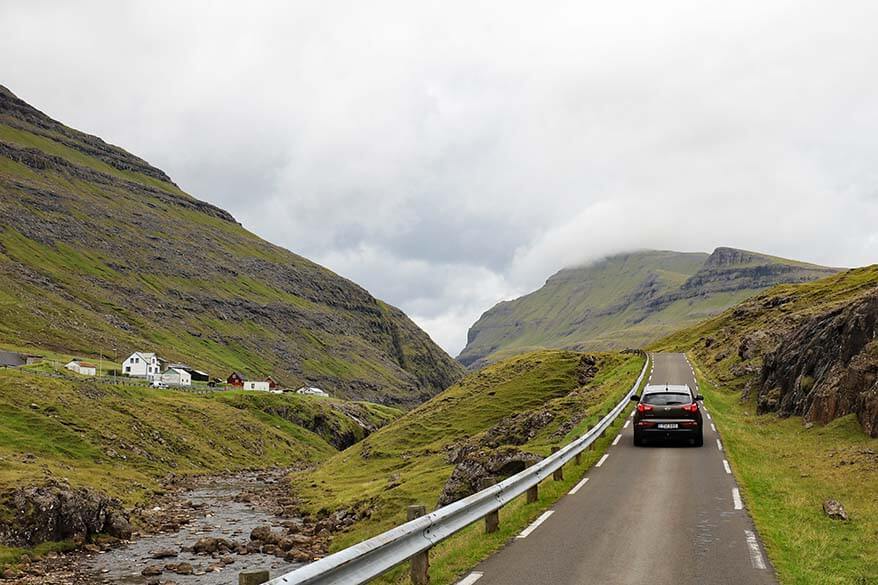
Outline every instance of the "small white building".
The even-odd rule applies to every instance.
[[[192,378],[189,372],[181,368],[168,368],[161,376],[161,381],[165,384],[172,386],[188,387],[192,385]]]
[[[297,394],[305,395],[309,395],[323,397],[329,397],[329,394],[323,390],[319,388],[313,387],[303,387],[296,390]]]
[[[73,360],[66,365],[65,368],[81,375],[88,376],[96,376],[97,372],[97,369],[95,365],[81,360]]]
[[[150,380],[158,379],[161,375],[161,360],[155,353],[141,352],[135,352],[124,361],[122,365],[123,374],[134,377],[144,377]]]
[[[270,385],[268,381],[243,381],[243,390],[264,391],[270,391]]]

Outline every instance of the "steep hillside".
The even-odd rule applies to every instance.
[[[243,229],[228,213],[181,191],[163,172],[123,150],[50,119],[0,86],[0,299],[0,342],[16,346],[49,348],[82,355],[123,356],[134,350],[153,351],[172,361],[183,361],[223,379],[232,369],[254,376],[272,375],[285,386],[316,385],[342,397],[410,405],[424,401],[459,379],[461,368],[400,311],[377,300],[359,286],[306,259],[264,241]]]
[[[466,367],[475,368],[509,355],[541,347],[551,347],[593,350],[643,346],[679,328],[716,314],[763,289],[779,283],[810,281],[834,273],[832,269],[730,248],[717,248],[712,254],[663,251],[644,251],[614,256],[588,266],[561,270],[549,279],[542,288],[519,299],[500,303],[485,313],[470,329],[467,345],[458,358]]]
[[[340,509],[348,510],[369,521],[356,524],[354,531],[339,537],[333,546],[337,548],[388,528],[404,519],[406,504],[423,503],[430,509],[462,497],[515,472],[549,453],[551,446],[568,442],[604,415],[631,386],[644,362],[637,354],[581,354],[573,351],[545,350],[511,358],[470,375],[457,384],[348,449],[333,457],[316,469],[293,476],[293,491],[303,499],[304,508],[318,515]]]
[[[878,265],[848,271],[811,283],[775,287],[742,303],[718,316],[689,329],[681,331],[660,342],[657,347],[691,350],[710,370],[724,387],[742,391],[746,396],[755,398],[759,412],[776,412],[783,416],[802,416],[806,422],[826,423],[853,413],[868,435],[878,437],[878,308]]]

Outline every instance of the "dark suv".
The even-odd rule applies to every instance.
[[[644,388],[642,396],[634,395],[630,399],[637,402],[634,418],[634,445],[639,446],[643,445],[647,439],[688,439],[694,446],[703,446],[703,417],[698,403],[703,400],[703,396],[695,394],[688,385],[648,385]]]

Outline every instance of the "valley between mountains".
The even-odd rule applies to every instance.
[[[67,127],[0,87],[0,356],[0,560],[3,581],[26,584],[161,583],[230,583],[244,567],[287,571],[403,523],[408,505],[445,506],[525,469],[586,431],[626,394],[652,351],[687,353],[728,450],[729,461],[780,583],[878,583],[878,328],[878,268],[835,269],[729,247],[706,253],[643,250],[615,255],[585,266],[562,268],[537,291],[489,309],[470,329],[468,344],[456,361],[401,311],[338,274],[247,232],[229,213],[182,191],[161,169],[101,139]],[[515,501],[504,508],[502,528],[489,535],[474,524],[431,550],[432,583],[456,583],[480,561],[500,549],[576,485],[613,445],[613,432],[567,469],[565,480],[543,485],[537,502]],[[154,356],[163,373],[135,376],[122,362],[128,356]],[[822,507],[828,499],[844,504],[848,520],[827,517]],[[409,583],[405,567],[396,567],[377,582]],[[180,371],[207,377],[184,384]],[[260,384],[248,391],[237,380]]]

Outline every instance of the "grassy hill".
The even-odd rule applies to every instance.
[[[400,411],[387,406],[297,395],[244,392],[217,392],[205,394],[168,390],[159,391],[142,386],[99,384],[67,372],[48,376],[44,366],[0,370],[0,535],[7,525],[16,530],[18,521],[6,499],[17,489],[62,483],[74,489],[88,488],[117,499],[128,509],[147,500],[149,496],[162,491],[161,481],[170,474],[183,475],[221,473],[237,470],[278,466],[307,466],[323,461],[334,455],[339,447],[350,445],[400,415]],[[0,565],[15,560],[24,550],[0,546]]]
[[[380,301],[355,284],[310,261],[263,240],[242,228],[228,213],[181,191],[162,171],[119,148],[57,122],[22,101],[0,85],[0,289],[0,343],[23,348],[46,348],[84,356],[125,356],[134,350],[153,351],[170,360],[184,362],[222,378],[234,369],[259,378],[271,374],[284,386],[315,385],[341,397],[410,405],[424,401],[460,378],[461,368],[399,310]]]
[[[697,369],[700,385],[719,431],[746,502],[783,584],[815,583],[838,584],[878,582],[878,504],[875,488],[878,483],[878,342],[874,341],[878,309],[878,266],[850,270],[807,284],[778,286],[753,297],[715,317],[667,337],[654,345],[655,350],[688,351]],[[835,499],[844,505],[851,519],[843,522],[827,518],[822,509],[824,500]]]
[[[473,460],[481,461],[493,455],[519,451],[546,456],[553,445],[563,445],[582,433],[608,411],[630,387],[643,365],[643,357],[632,354],[598,354],[591,356],[572,351],[546,350],[515,357],[466,376],[462,381],[353,446],[333,456],[315,470],[293,475],[293,492],[303,499],[303,508],[318,517],[345,508],[363,519],[333,541],[333,548],[340,549],[405,521],[405,506],[419,502],[433,509],[458,460],[472,460],[461,455],[469,448]],[[465,546],[451,544],[455,554],[434,556],[431,561],[436,571],[431,571],[436,582],[448,582],[486,543],[473,541]],[[520,507],[517,503],[503,514],[515,516]],[[537,512],[531,505],[522,518]],[[489,546],[502,546],[502,538]]]
[[[467,367],[474,368],[507,356],[543,347],[601,350],[644,346],[682,327],[696,323],[778,283],[810,281],[834,273],[832,269],[731,248],[719,248],[711,254],[664,251],[644,251],[614,256],[588,266],[564,269],[548,279],[542,288],[521,298],[500,303],[485,313],[470,329],[467,345],[458,358]]]

